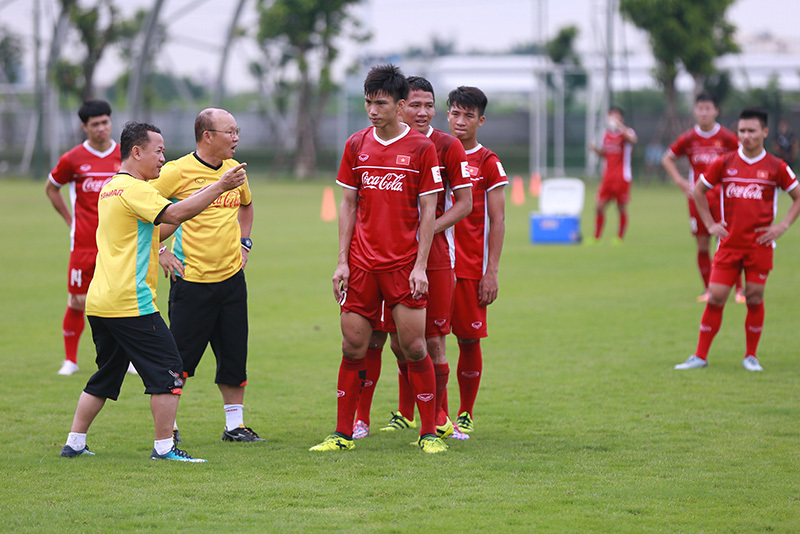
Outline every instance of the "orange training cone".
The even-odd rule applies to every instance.
[[[529,192],[532,197],[538,198],[540,194],[541,190],[541,183],[542,179],[540,173],[532,173],[531,177],[530,182]]]
[[[522,179],[519,175],[515,175],[512,180],[512,193],[511,195],[513,204],[518,206],[524,204],[525,200],[524,184]]]
[[[321,217],[322,221],[329,222],[335,221],[337,217],[333,188],[330,185],[324,188],[321,209]]]

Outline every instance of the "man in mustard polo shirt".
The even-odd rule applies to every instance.
[[[243,402],[247,376],[246,369],[248,344],[247,291],[244,270],[252,244],[250,236],[253,220],[253,204],[247,180],[241,186],[218,197],[208,209],[176,230],[170,252],[162,248],[160,262],[166,274],[172,275],[169,303],[170,330],[175,338],[184,365],[184,378],[192,377],[209,343],[216,357],[216,382],[222,396],[226,422],[222,435],[222,441],[248,442],[263,441],[250,427],[244,425]],[[200,112],[195,121],[196,151],[166,164],[153,186],[167,199],[184,200],[202,188],[214,183],[229,169],[238,164],[233,158],[239,139],[239,130],[235,118],[223,109],[209,108]],[[176,422],[174,428],[175,440],[181,441]],[[162,227],[162,239],[169,232]]]
[[[79,399],[70,433],[61,453],[62,457],[93,455],[86,444],[86,433],[108,398],[116,401],[130,361],[134,364],[150,397],[155,429],[154,448],[150,458],[189,462],[204,462],[177,448],[173,441],[172,428],[183,384],[181,359],[174,341],[155,304],[158,264],[159,224],[179,224],[198,214],[223,194],[242,185],[245,179],[244,164],[232,167],[219,181],[183,202],[169,203],[146,181],[157,178],[164,162],[164,141],[157,126],[129,121],[122,131],[120,142],[122,164],[119,171],[101,190],[98,203],[97,259],[95,274],[87,293],[86,310],[97,352],[98,371],[90,378]]]

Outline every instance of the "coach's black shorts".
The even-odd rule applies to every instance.
[[[192,377],[209,343],[216,357],[216,372],[215,383],[236,386],[244,386],[247,380],[246,370],[248,338],[247,291],[244,273],[241,269],[237,274],[224,281],[215,283],[203,283],[189,282],[179,278],[171,283],[169,299],[169,309],[170,329],[175,339],[183,362],[185,377]]]
[[[94,396],[117,400],[130,361],[134,365],[145,386],[145,394],[180,394],[183,386],[183,367],[174,339],[158,312],[138,317],[109,318],[93,316],[88,316],[96,349],[96,362],[99,370],[89,379],[84,391]]]

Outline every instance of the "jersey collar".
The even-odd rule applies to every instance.
[[[721,126],[717,123],[715,123],[711,130],[707,132],[704,131],[697,125],[694,126],[695,133],[699,136],[707,139],[712,137],[717,134],[720,130]]]
[[[753,158],[749,158],[745,155],[741,146],[740,146],[738,150],[739,155],[742,160],[751,165],[756,163],[766,157],[766,150],[763,148],[760,154]]]
[[[465,151],[468,155],[476,152],[483,148],[483,147],[479,142],[474,148]]]
[[[393,143],[406,136],[411,129],[407,124],[401,122],[400,124],[405,127],[404,131],[400,134],[394,138],[386,141],[382,139],[377,135],[375,126],[374,126],[372,131],[374,139],[381,144],[385,146],[388,146]]]
[[[97,157],[104,158],[112,153],[116,147],[116,143],[112,138],[110,147],[106,151],[102,152],[96,150],[90,145],[88,140],[84,141],[83,145],[86,150]]]

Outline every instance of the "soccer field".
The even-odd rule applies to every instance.
[[[410,445],[416,430],[384,435],[376,431],[396,408],[396,367],[388,347],[372,410],[373,435],[344,453],[310,453],[308,449],[334,430],[341,335],[331,281],[338,249],[336,224],[320,221],[323,184],[269,181],[255,177],[252,184],[255,204],[254,247],[247,268],[250,308],[250,357],[245,419],[268,443],[221,443],[224,420],[210,350],[185,391],[177,414],[185,449],[208,464],[151,462],[152,419],[140,379],[128,375],[119,402],[109,402],[92,427],[87,442],[97,457],[59,458],[80,391],[95,367],[89,324],[80,342],[79,373],[69,377],[56,376],[62,357],[61,321],[66,303],[67,228],[48,203],[42,182],[0,181],[2,233],[0,352],[4,387],[0,407],[3,422],[0,503],[1,532],[248,531],[277,532],[406,532],[432,530],[448,532],[800,532],[800,390],[796,312],[799,299],[800,228],[794,227],[780,240],[766,294],[766,323],[759,351],[763,374],[743,370],[745,306],[729,302],[706,369],[680,372],[671,369],[694,351],[702,305],[694,301],[701,290],[683,197],[676,187],[633,186],[628,239],[619,248],[609,245],[618,217],[609,210],[605,243],[599,246],[533,246],[529,239],[529,215],[536,203],[507,207],[505,244],[500,269],[500,297],[489,310],[489,338],[483,342],[484,372],[472,440],[451,441],[448,453],[428,456]],[[583,234],[592,231],[593,189],[587,192]],[[168,284],[161,277],[158,301],[165,319]],[[450,408],[455,412],[458,395],[454,371],[451,375]],[[454,370],[458,350],[452,338],[447,347]],[[786,213],[789,198],[783,194],[778,217]]]

